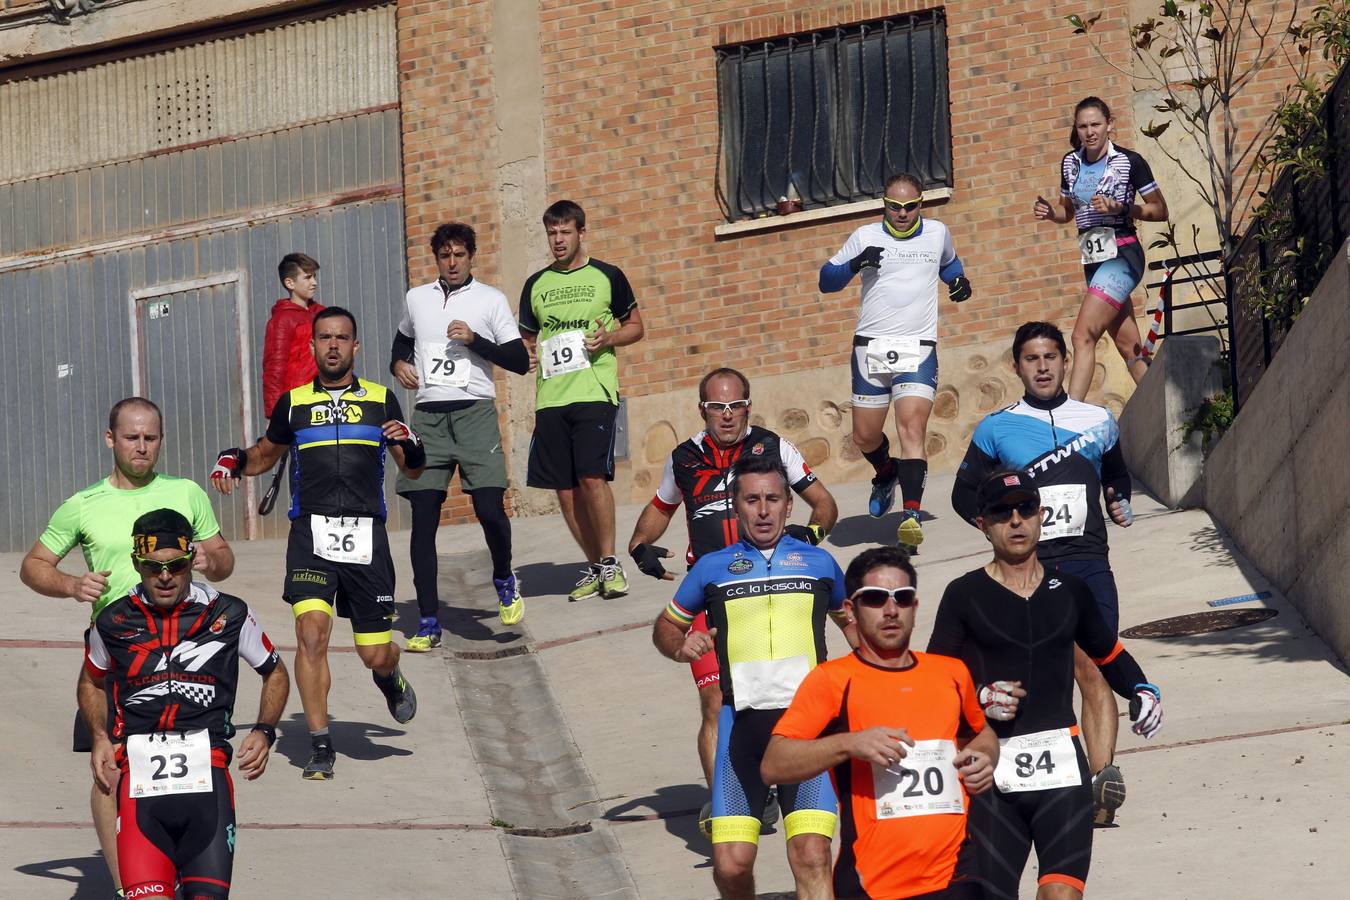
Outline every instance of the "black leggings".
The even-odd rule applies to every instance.
[[[424,490],[405,493],[412,510],[410,553],[416,594],[421,618],[436,617],[439,603],[437,587],[438,565],[435,540],[442,508],[447,496],[446,492]],[[479,521],[492,559],[494,578],[505,579],[511,575],[511,525],[504,509],[504,488],[477,488],[469,493],[475,514]]]

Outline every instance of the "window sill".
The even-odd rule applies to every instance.
[[[758,218],[719,224],[714,227],[714,237],[718,239],[733,237],[741,234],[767,231],[788,227],[845,218],[863,213],[879,211],[882,206],[881,198],[876,198],[782,215],[770,215]],[[952,196],[952,188],[932,188],[924,192],[925,207],[932,201],[946,201]]]

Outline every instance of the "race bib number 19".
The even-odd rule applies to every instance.
[[[320,515],[311,515],[311,527],[313,542],[313,552],[319,557],[335,562],[366,565],[371,563],[373,552],[372,525],[373,520],[369,517],[328,517]]]
[[[211,750],[209,737],[205,728],[188,732],[130,736],[125,743],[129,767],[129,794],[133,798],[212,791]]]
[[[939,814],[959,814],[964,812],[964,802],[959,777],[954,766],[955,746],[951,740],[925,740],[907,748],[907,756],[887,769],[872,763],[873,784],[877,819],[884,819]]]
[[[592,365],[584,346],[584,332],[577,330],[558,333],[541,343],[538,356],[542,377],[546,379],[588,368]]]
[[[1104,226],[1090,229],[1080,234],[1079,239],[1082,264],[1087,265],[1104,262],[1117,256],[1117,246],[1114,228]]]

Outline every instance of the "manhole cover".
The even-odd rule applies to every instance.
[[[1251,625],[1267,620],[1279,614],[1277,610],[1264,608],[1260,609],[1217,610],[1173,617],[1137,625],[1121,632],[1122,637],[1134,639],[1174,637],[1209,633]]]

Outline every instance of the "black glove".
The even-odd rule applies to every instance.
[[[241,448],[231,448],[221,452],[209,476],[212,479],[233,478],[237,480],[242,478],[244,470],[247,464],[247,453]]]
[[[825,530],[818,524],[803,525],[795,524],[788,524],[785,529],[785,534],[798,540],[814,545],[820,544],[826,536]]]
[[[879,268],[883,251],[881,247],[875,246],[869,246],[848,262],[848,266],[855,275],[864,267]]]
[[[951,301],[958,303],[970,298],[972,295],[972,289],[969,280],[963,275],[958,275],[949,283],[949,297]]]
[[[652,577],[659,579],[666,575],[667,571],[659,560],[663,558],[668,558],[673,554],[667,549],[659,546],[642,543],[634,547],[631,554],[641,572]]]

